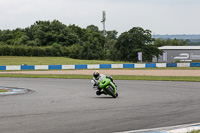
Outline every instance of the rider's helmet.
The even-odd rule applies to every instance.
[[[99,78],[99,76],[100,74],[98,70],[96,70],[93,72],[93,76],[97,81]]]

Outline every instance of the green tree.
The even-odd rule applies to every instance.
[[[94,60],[94,59],[99,60],[104,59],[105,55],[104,57],[104,50],[101,44],[100,42],[99,44],[98,38],[93,38],[95,39],[91,42],[88,41],[83,44],[83,48],[81,53],[82,53],[81,55],[83,59]]]
[[[183,40],[179,40],[175,38],[176,39],[169,39],[169,38],[165,40],[164,40],[160,38],[156,39],[155,38],[153,45],[158,47],[165,46],[187,46],[189,43],[187,41]]]
[[[83,47],[78,44],[74,44],[68,47],[69,53],[68,51],[69,55],[67,55],[71,58],[75,58],[76,59],[80,58],[82,49],[82,48]]]
[[[39,46],[50,46],[54,44],[55,43],[57,43],[63,46],[69,46],[76,43],[79,43],[80,39],[79,41],[78,35],[76,35],[74,31],[69,28],[68,27],[57,20],[55,20],[51,22],[49,21],[38,21],[29,27],[25,29],[26,36],[27,35],[30,39],[30,41],[36,40],[36,44]]]
[[[99,28],[97,26],[93,25],[90,25],[85,28],[88,30],[90,30],[94,32],[99,32]]]
[[[105,32],[107,33],[106,39],[107,41],[112,40],[112,39],[117,40],[117,36],[118,32],[115,30],[111,30],[113,31],[109,31]]]
[[[22,29],[18,28],[17,29],[10,31],[12,30],[5,30],[1,31],[0,29],[0,42],[3,42],[9,45],[13,45],[14,44],[19,40],[17,39],[22,38],[20,37],[24,34]]]
[[[106,53],[106,59],[115,60],[119,59],[118,58],[118,50],[114,47],[117,41],[117,40],[112,39],[110,40],[106,43],[106,50],[107,48]]]
[[[78,36],[80,40],[80,43],[82,46],[83,42],[87,41],[87,39],[85,37],[86,31],[88,30],[84,29],[83,29],[75,25],[69,25],[68,27]]]
[[[26,35],[21,36],[17,41],[15,41],[14,45],[26,45],[29,40],[30,40],[28,36]]]
[[[144,50],[148,50],[149,47],[151,47],[153,39],[152,39],[151,35],[151,31],[149,30],[145,30],[140,27],[134,27],[127,32],[122,33],[117,40],[117,44],[116,42],[115,47],[119,52],[119,56],[118,58],[119,60],[130,61],[137,61],[137,52],[143,52],[143,56],[146,57],[148,56],[152,58],[153,55],[148,53]],[[144,58],[145,60],[149,60],[149,58]]]

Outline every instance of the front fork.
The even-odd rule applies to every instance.
[[[117,89],[115,85],[111,82],[110,83],[110,85],[113,87],[114,91],[115,95],[116,93],[116,89]],[[107,88],[106,89],[110,86],[109,85],[105,87]],[[104,92],[105,92],[105,91],[104,90]]]

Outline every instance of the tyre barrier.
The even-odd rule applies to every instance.
[[[159,67],[157,68],[164,67],[200,67],[200,63],[150,63],[140,64],[136,63],[134,64],[98,64],[74,65],[21,65],[15,66],[17,65],[9,66],[0,66],[0,70],[51,70],[68,69],[111,69],[122,68],[120,69],[127,68],[154,68]]]

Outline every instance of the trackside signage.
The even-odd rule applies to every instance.
[[[138,52],[138,60],[141,61],[142,61],[142,52]]]
[[[167,52],[163,52],[163,61],[166,62],[167,60]]]
[[[188,53],[180,53],[180,54],[174,57],[173,59],[175,60],[186,61],[199,60],[200,60],[200,54]]]

